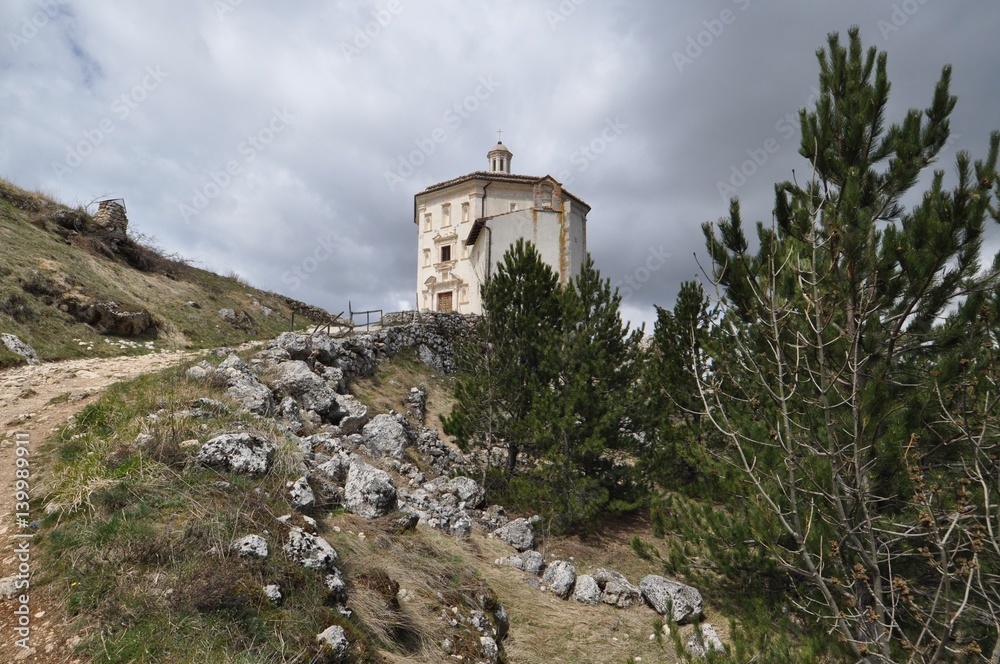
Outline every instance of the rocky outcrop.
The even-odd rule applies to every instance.
[[[337,423],[342,435],[350,435],[360,432],[365,425],[369,422],[368,408],[354,397],[348,394],[341,394],[337,396],[338,409],[342,416]],[[327,379],[328,384],[331,379]]]
[[[544,569],[544,560],[542,554],[535,551],[526,551],[520,554],[510,556],[496,560],[495,564],[503,566],[509,566],[537,576]]]
[[[559,560],[552,563],[547,567],[543,576],[542,581],[548,588],[548,590],[562,599],[567,599],[573,590],[576,580],[576,571],[574,565],[568,561],[563,561]]]
[[[494,531],[493,535],[514,547],[517,551],[522,552],[533,548],[535,543],[535,534],[533,525],[527,519],[519,518],[509,523],[505,526]]]
[[[605,568],[600,568],[591,574],[601,590],[601,602],[620,608],[626,608],[642,604],[642,596],[640,588],[630,583],[625,576],[616,571]]]
[[[219,310],[218,314],[223,321],[241,330],[249,332],[253,332],[255,328],[253,319],[244,310],[235,310],[231,308],[224,308]]]
[[[336,567],[339,557],[338,553],[326,540],[319,536],[308,532],[297,526],[293,526],[290,530],[287,541],[283,549],[290,559],[306,568],[326,572],[339,572]]]
[[[402,459],[405,449],[410,445],[410,439],[405,424],[395,417],[385,414],[379,414],[363,427],[362,432],[365,447],[372,458],[389,457],[395,459]]]
[[[577,577],[573,595],[573,599],[578,602],[593,605],[601,604],[602,590],[592,575],[581,575]]]
[[[670,614],[669,618],[676,623],[683,623],[701,615],[703,604],[702,596],[696,588],[655,575],[649,575],[640,580],[639,587],[642,595],[652,608],[662,615]]]
[[[337,393],[303,361],[299,360],[291,360],[278,364],[269,370],[266,377],[273,391],[278,398],[291,397],[304,409],[313,411],[328,421],[339,421],[341,414]]]
[[[334,625],[329,627],[316,637],[326,657],[326,661],[337,662],[347,661],[349,653],[349,649],[350,645],[347,639],[345,631],[342,627]]]
[[[725,648],[714,627],[708,623],[702,623],[689,638],[686,647],[687,651],[693,655],[699,657],[705,657],[708,652],[724,652]]]
[[[306,477],[302,477],[293,482],[289,482],[285,485],[289,492],[289,502],[292,507],[300,511],[309,511],[315,506],[316,502],[315,494],[310,486]]]
[[[218,436],[205,443],[198,452],[198,461],[203,465],[230,472],[249,475],[253,477],[263,475],[269,471],[277,448],[273,443],[255,434],[249,433],[231,433]]]
[[[0,334],[0,342],[11,352],[24,358],[29,365],[36,365],[41,363],[36,352],[31,346],[23,342],[14,334]]]
[[[353,460],[348,472],[344,495],[345,506],[348,510],[365,518],[373,519],[384,516],[397,508],[397,490],[388,473],[372,466],[360,460]]]
[[[262,537],[258,535],[249,535],[233,542],[231,549],[240,557],[258,559],[263,559],[267,558],[269,552],[266,540]]]
[[[102,334],[109,334],[128,337],[136,337],[147,333],[154,329],[154,321],[149,313],[141,310],[135,311],[123,310],[117,302],[111,301],[109,302],[99,302],[90,306],[81,319],[89,324]]]

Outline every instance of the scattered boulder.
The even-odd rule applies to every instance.
[[[209,380],[226,385],[226,395],[251,412],[268,417],[274,413],[274,401],[272,391],[260,381],[247,364],[234,354],[230,354],[216,369],[206,360],[190,368],[186,374],[189,379],[198,381]]]
[[[702,613],[703,601],[701,594],[697,589],[656,575],[649,575],[640,580],[639,587],[642,595],[654,610],[663,615],[670,611],[670,619],[679,624],[686,622]]]
[[[517,551],[522,552],[533,548],[535,543],[535,534],[533,525],[527,519],[519,518],[494,531],[494,535],[515,548]]]
[[[231,472],[249,475],[253,477],[261,476],[269,471],[277,449],[273,443],[255,434],[249,433],[231,433],[218,436],[205,443],[198,452],[198,461],[203,465]]]
[[[464,503],[466,508],[475,509],[481,506],[485,499],[485,492],[478,482],[468,477],[460,476],[452,479],[444,486],[443,491],[456,495],[460,501]]]
[[[624,575],[606,568],[599,568],[592,575],[602,591],[601,596],[601,602],[620,608],[628,608],[642,603],[642,595],[639,587],[631,584]]]
[[[347,480],[347,475],[351,465],[351,460],[346,454],[340,453],[333,456],[327,461],[315,467],[315,471],[330,479],[338,485],[344,485]]]
[[[449,529],[450,534],[455,537],[461,539],[467,538],[471,535],[472,527],[472,521],[464,511],[457,514],[450,520]]]
[[[409,436],[403,424],[393,416],[386,414],[379,414],[363,427],[362,432],[365,447],[371,452],[371,456],[376,457],[386,456],[396,459],[402,459],[404,451],[410,442]]]
[[[339,570],[335,569],[332,573],[325,575],[324,580],[324,586],[327,590],[327,600],[333,604],[339,604],[347,601],[348,594],[346,584]]]
[[[573,599],[578,602],[594,605],[600,605],[602,592],[596,580],[590,575],[581,575],[576,578],[575,588],[573,595]]]
[[[225,322],[241,330],[249,332],[254,331],[254,323],[251,317],[243,310],[236,310],[229,308],[223,308],[218,312],[221,319]]]
[[[307,478],[303,476],[293,482],[288,482],[285,487],[289,489],[290,499],[290,503],[294,509],[302,511],[308,511],[314,507],[316,502],[315,494],[309,484]]]
[[[348,472],[345,490],[345,506],[348,510],[365,518],[373,519],[383,516],[396,509],[397,505],[397,489],[387,473],[359,460],[353,460]]]
[[[484,636],[479,639],[483,650],[483,654],[487,662],[494,664],[499,661],[499,648],[496,640],[488,636]]]
[[[544,560],[542,554],[535,551],[526,551],[520,554],[510,556],[496,560],[494,564],[513,567],[533,575],[538,575],[544,567]]]
[[[346,436],[360,432],[369,421],[368,412],[368,408],[353,396],[348,394],[341,394],[336,396],[336,400],[338,405],[338,409],[343,415],[337,424],[341,431],[342,435]]]
[[[329,627],[317,636],[317,640],[332,662],[341,662],[347,660],[349,652],[349,643],[346,637],[346,633],[342,627],[334,625]]]
[[[235,541],[232,545],[232,549],[239,557],[259,559],[263,559],[267,558],[269,552],[266,540],[262,537],[258,535],[252,534]]]
[[[548,586],[550,591],[562,599],[567,599],[573,589],[576,579],[576,573],[574,565],[567,561],[555,561],[548,566],[542,578],[542,583]]]
[[[292,526],[284,550],[289,558],[307,568],[321,571],[332,572],[336,571],[336,564],[339,560],[339,556],[335,549],[322,537],[308,532],[297,526]]]
[[[305,360],[309,358],[311,350],[308,337],[304,335],[292,332],[284,332],[269,343],[267,349],[279,349],[285,351],[291,359],[298,360]]]
[[[275,584],[268,584],[263,587],[264,594],[273,604],[280,604],[283,598],[279,585]]]
[[[687,651],[697,657],[705,657],[708,652],[725,652],[725,647],[713,626],[708,623],[702,623],[698,627],[691,635],[686,645]]]
[[[14,334],[0,334],[0,342],[11,352],[24,358],[29,365],[39,365],[40,361],[36,352],[31,346],[23,342]]]
[[[328,386],[324,380],[314,373],[304,361],[292,360],[278,364],[268,371],[267,377],[274,391],[280,396],[292,396],[304,409],[314,411],[325,418],[333,418],[339,411],[338,396],[334,390]]]
[[[80,304],[76,306],[69,306],[70,312],[76,319],[90,325],[101,334],[109,334],[127,337],[139,336],[148,332],[155,327],[153,319],[147,311],[124,311],[116,301],[103,302]]]

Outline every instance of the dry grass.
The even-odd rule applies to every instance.
[[[349,384],[350,391],[374,412],[386,412],[393,410],[405,413],[407,409],[406,402],[411,388],[423,384],[427,390],[427,413],[425,426],[442,431],[441,416],[449,414],[455,402],[454,395],[454,377],[438,374],[432,374],[429,369],[417,360],[414,353],[404,353],[390,362],[380,364],[375,376],[355,379]]]
[[[510,546],[477,533],[463,541],[421,528],[409,535],[392,535],[379,524],[344,513],[326,519],[327,528],[340,527],[340,533],[328,532],[327,537],[340,553],[349,580],[375,570],[383,572],[408,593],[397,610],[387,609],[385,598],[374,590],[352,583],[350,604],[365,625],[385,640],[402,626],[419,634],[419,646],[411,652],[397,651],[385,657],[388,662],[440,662],[449,660],[439,645],[448,630],[441,616],[450,609],[438,594],[483,583],[495,592],[510,617],[511,632],[504,644],[510,663],[560,662],[567,663],[625,662],[641,656],[643,662],[677,662],[670,640],[650,640],[658,615],[645,605],[623,610],[605,606],[589,606],[559,599],[528,585],[528,576],[512,568],[495,566],[495,559],[512,554]],[[656,561],[643,561],[630,549],[629,540],[635,533],[651,540],[648,524],[636,519],[587,540],[550,538],[543,547],[548,559],[573,557],[579,574],[604,566],[620,571],[634,583],[647,574],[661,572]],[[706,620],[711,622],[724,640],[728,640],[728,620],[706,606]],[[685,642],[694,628],[680,627],[680,636]]]

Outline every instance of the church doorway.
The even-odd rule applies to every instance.
[[[449,291],[437,294],[437,312],[451,313],[453,310],[453,293]]]

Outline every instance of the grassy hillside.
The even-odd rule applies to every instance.
[[[504,644],[507,662],[676,662],[673,639],[663,636],[657,615],[644,605],[625,610],[561,600],[530,585],[523,572],[493,564],[513,549],[476,531],[466,541],[423,528],[401,532],[391,516],[369,521],[339,510],[316,513],[318,529],[340,554],[352,616],[340,614],[320,585],[322,574],[289,562],[279,549],[286,528],[276,518],[290,511],[284,486],[301,474],[301,450],[271,420],[220,410],[197,420],[184,414],[193,398],[208,397],[227,402],[221,388],[187,380],[183,366],[114,387],[88,407],[49,445],[43,461],[47,504],[37,539],[42,575],[32,587],[66,608],[83,640],[77,652],[85,660],[113,662],[244,662],[325,661],[314,637],[330,625],[342,625],[353,645],[353,662],[408,662],[479,661],[479,639],[468,621],[485,597],[498,599],[509,615],[510,633]],[[632,541],[651,532],[648,520],[636,519],[608,525],[589,538],[546,538],[537,548],[547,557],[572,558],[581,572],[608,565],[634,579],[662,571],[661,552],[648,544],[639,556]],[[218,473],[193,463],[198,441],[225,429],[257,432],[280,445],[272,472],[257,479]],[[419,370],[411,358],[403,356],[381,365],[376,379],[354,382],[351,392],[377,409],[403,409],[408,387],[417,381],[428,386],[428,413],[448,408],[437,396],[447,394],[450,378]],[[264,560],[239,559],[229,551],[229,542],[248,533],[262,533],[271,543],[272,553]],[[271,604],[260,589],[270,582],[282,586],[283,602]],[[727,635],[727,622],[708,601],[705,616]],[[691,625],[679,634],[686,639]]]
[[[294,301],[247,286],[239,280],[214,274],[163,254],[147,242],[131,236],[124,242],[117,242],[103,233],[86,210],[69,208],[40,193],[27,191],[0,179],[0,333],[12,333],[34,348],[44,360],[147,352],[150,340],[156,348],[204,348],[236,343],[255,338],[268,338],[288,328]],[[69,313],[78,303],[116,301],[124,311],[147,311],[153,318],[155,329],[131,340],[101,334]],[[223,321],[217,312],[225,308],[244,313],[250,318],[235,325]],[[0,368],[23,362],[0,344]],[[309,321],[296,315],[296,325]]]

